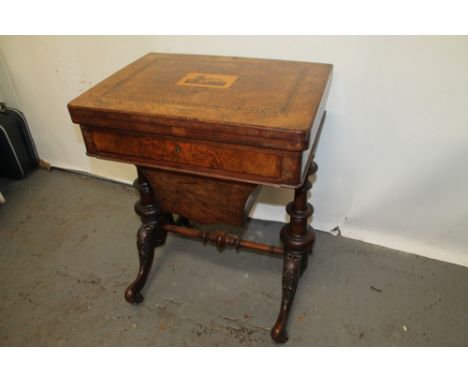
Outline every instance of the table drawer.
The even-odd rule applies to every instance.
[[[146,159],[156,164],[171,165],[178,167],[182,165],[198,167],[233,173],[240,173],[275,179],[281,179],[282,163],[282,157],[275,153],[268,152],[267,150],[251,149],[237,145],[178,139],[167,137],[158,137],[101,130],[92,130],[92,134],[86,135],[93,140],[94,151],[103,156],[107,153],[127,157]],[[90,145],[87,144],[88,150]]]

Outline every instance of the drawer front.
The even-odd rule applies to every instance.
[[[219,143],[215,144],[207,142],[183,140],[166,137],[159,137],[118,133],[107,131],[94,130],[92,134],[94,147],[97,153],[105,155],[105,153],[121,156],[122,160],[134,158],[145,159],[164,166],[177,165],[187,166],[217,170],[225,172],[246,174],[280,180],[282,168],[282,157],[278,154],[247,148],[243,146]]]

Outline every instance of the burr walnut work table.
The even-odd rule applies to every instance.
[[[136,213],[141,217],[142,224],[137,234],[139,269],[137,276],[124,293],[129,303],[142,303],[142,291],[152,265],[155,247],[163,245],[168,232],[194,237],[214,244],[221,249],[226,246],[264,251],[283,258],[282,295],[279,316],[271,331],[274,342],[287,342],[286,325],[299,279],[305,269],[315,238],[313,230],[307,223],[314,209],[307,202],[307,192],[311,186],[308,177],[318,169],[313,159],[325,117],[325,105],[332,72],[332,65],[315,63],[224,57],[150,53],[114,74],[69,103],[68,108],[73,122],[80,125],[88,155],[104,159],[126,162],[137,166],[138,177],[134,184],[139,191],[140,199],[135,206]],[[190,222],[205,224],[222,223],[242,226],[261,185],[295,189],[294,200],[285,207],[291,219],[280,232],[282,247],[253,242],[222,232],[205,232],[194,229]]]

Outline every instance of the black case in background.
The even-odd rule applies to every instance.
[[[6,107],[3,103],[0,103],[0,176],[18,179],[24,178],[28,172],[38,166],[39,158],[29,130],[27,122],[23,114],[19,111],[13,108]]]

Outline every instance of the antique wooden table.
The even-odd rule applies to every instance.
[[[141,293],[152,265],[155,247],[164,245],[167,231],[198,238],[216,244],[221,250],[225,245],[262,251],[283,257],[282,297],[278,319],[272,329],[271,336],[275,342],[287,342],[286,325],[300,275],[305,269],[316,236],[307,222],[314,209],[307,202],[307,191],[312,187],[307,178],[317,170],[313,157],[324,121],[326,100],[333,66],[327,64],[227,57],[150,53],[106,79],[69,103],[68,107],[72,120],[81,127],[88,155],[100,158],[136,164],[138,176],[134,184],[141,196],[135,207],[136,212],[141,218],[142,224],[137,234],[139,269],[136,279],[126,290],[125,297],[129,303],[142,303]],[[294,200],[285,207],[291,221],[282,228],[280,236],[284,248],[249,241],[221,232],[203,232],[192,228],[187,222],[194,221],[202,224],[223,223],[243,225],[260,185],[295,188]],[[172,214],[180,216],[175,223]]]

